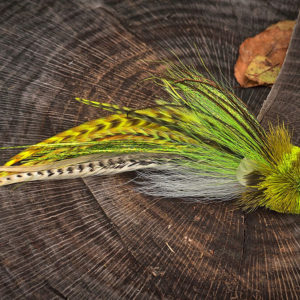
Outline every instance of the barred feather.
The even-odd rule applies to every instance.
[[[139,170],[137,183],[140,191],[153,196],[195,198],[200,201],[209,200],[229,200],[240,196],[239,204],[245,209],[252,210],[259,206],[264,206],[279,212],[300,213],[300,148],[291,144],[289,133],[284,126],[271,127],[267,133],[249,112],[244,104],[231,92],[213,80],[209,80],[192,68],[181,65],[169,67],[165,77],[158,80],[171,97],[167,100],[158,100],[155,107],[136,110],[130,108],[78,98],[77,101],[113,112],[111,116],[94,120],[68,130],[26,149],[12,158],[1,169],[0,186],[23,181],[73,178],[94,175],[106,175],[135,170]]]
[[[153,157],[137,157],[125,155],[109,157],[110,156],[102,157],[98,157],[94,155],[82,160],[74,159],[64,160],[64,164],[61,166],[58,164],[35,166],[7,167],[0,167],[0,170],[10,171],[10,170],[19,172],[15,174],[6,176],[0,178],[0,185],[7,185],[14,183],[29,181],[47,180],[68,179],[81,177],[81,178],[94,175],[111,175],[136,170],[150,168],[162,169],[168,167],[168,162],[171,159],[161,159]]]

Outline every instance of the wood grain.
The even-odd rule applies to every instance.
[[[300,92],[299,81],[299,74],[296,70],[300,69],[299,48],[300,50],[300,33],[299,16],[298,18],[298,23],[295,27],[286,58],[282,69],[279,75],[276,83],[269,94],[259,114],[258,118],[266,127],[268,122],[276,123],[279,120],[284,122],[290,129],[293,133],[293,142],[298,145],[300,144],[300,137],[298,128],[300,128],[300,105],[299,96]]]
[[[279,214],[262,209],[247,215],[229,203],[207,205],[179,200],[149,198],[137,193],[131,180],[136,175],[129,174],[120,176],[28,184],[0,189],[0,299],[289,299],[297,299],[299,294],[299,217]],[[160,70],[160,65],[152,62],[163,59],[174,59],[174,54],[187,63],[192,63],[201,69],[197,50],[218,79],[221,71],[232,86],[236,85],[233,76],[233,68],[240,42],[280,19],[296,18],[296,1],[209,1],[104,1],[12,1],[0,3],[0,104],[1,109],[0,126],[1,144],[5,146],[31,144],[85,121],[102,116],[102,112],[75,102],[73,97],[80,96],[139,107],[150,106],[155,98],[165,95],[149,81],[144,80],[149,74]],[[273,121],[279,112],[293,127],[295,132],[299,132],[299,121],[294,110],[299,108],[300,84],[299,51],[300,29],[298,23],[282,73],[267,100],[274,99],[263,117],[263,122],[268,119]],[[269,92],[269,88],[234,89],[254,113],[258,113]],[[18,150],[0,151],[1,164]]]

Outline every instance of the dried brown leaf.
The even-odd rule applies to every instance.
[[[274,83],[277,77],[284,60],[291,36],[295,23],[295,21],[287,20],[276,23],[270,26],[264,31],[251,38],[246,39],[241,45],[239,51],[239,56],[234,69],[236,79],[242,87],[251,87],[261,85],[269,85]]]

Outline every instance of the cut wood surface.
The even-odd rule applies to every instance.
[[[135,173],[116,176],[32,183],[0,188],[0,299],[298,299],[300,290],[299,252],[300,224],[299,216],[285,215],[261,209],[247,215],[230,203],[203,204],[181,200],[150,198],[137,193],[132,182]],[[258,114],[263,104],[259,117],[266,127],[268,121],[284,120],[294,130],[294,142],[299,145],[300,69],[300,23],[297,23],[283,68],[273,88],[261,87],[245,90],[238,87],[233,75],[233,70],[240,42],[282,19],[296,19],[299,6],[298,1],[201,1],[97,1],[22,1],[12,0],[0,2],[0,126],[1,146],[30,145],[83,122],[106,115],[101,111],[74,101],[75,96],[138,107],[150,106],[156,98],[165,96],[148,78],[151,72],[161,72],[159,60],[180,58],[184,63],[192,64],[201,70],[200,55],[214,75],[221,80],[225,78],[254,114]],[[0,151],[1,165],[19,150],[13,149]]]
[[[298,23],[294,30],[293,38],[292,38],[284,64],[284,67],[281,71],[277,80],[276,84],[272,89],[263,105],[263,106],[257,118],[267,127],[268,122],[275,123],[279,120],[283,121],[290,129],[293,134],[293,140],[294,144],[299,145],[300,143],[300,134],[299,130],[300,126],[300,85],[299,87],[300,77],[299,71],[300,69],[300,59],[299,55],[300,43],[300,23],[299,25],[300,14],[298,18]]]

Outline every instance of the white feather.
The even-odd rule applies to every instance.
[[[169,167],[168,169],[162,170],[156,170],[154,169],[139,171],[137,179],[135,180],[138,185],[138,190],[143,193],[154,196],[172,198],[198,198],[194,200],[202,201],[221,200],[223,201],[235,199],[241,194],[244,188],[237,180],[235,177],[231,178],[217,177],[217,176],[198,174],[196,171],[179,167]]]

